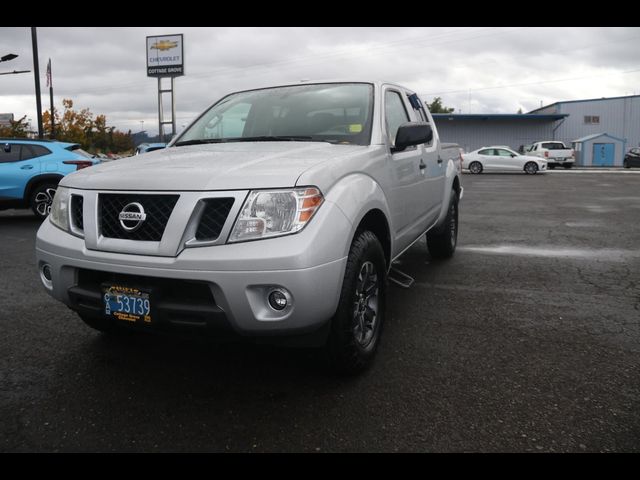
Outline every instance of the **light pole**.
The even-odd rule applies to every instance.
[[[18,55],[10,53],[1,57],[0,58],[0,63],[3,62],[12,60],[18,57]],[[17,74],[22,73],[26,73],[30,72],[29,70],[21,71],[17,71],[15,70],[11,72],[4,72],[0,73],[0,75]]]
[[[41,95],[39,73],[38,51],[37,44],[37,36],[36,27],[31,27],[32,44],[33,52],[34,73],[35,81],[36,98],[37,114],[38,134],[38,138],[42,139],[43,135],[42,116]]]

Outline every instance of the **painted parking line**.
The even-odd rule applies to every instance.
[[[559,169],[547,170],[546,173],[557,174],[555,173],[570,174],[606,173],[625,174],[640,174],[640,170],[622,169],[605,169],[607,168],[599,169],[579,169],[574,168],[570,169]]]
[[[611,248],[593,249],[581,249],[577,248],[549,246],[533,247],[518,245],[489,245],[485,246],[459,246],[457,250],[488,254],[524,256],[532,256],[550,258],[570,258],[612,261],[616,262],[625,261],[629,258],[636,257],[640,257],[640,250],[610,249]]]

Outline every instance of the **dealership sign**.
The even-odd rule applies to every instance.
[[[183,34],[177,34],[173,35],[151,36],[146,37],[147,75],[153,77],[171,77],[184,75],[184,62],[183,39]]]

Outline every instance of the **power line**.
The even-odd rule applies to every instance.
[[[470,92],[514,87],[535,85],[551,83],[555,83],[578,80],[603,77],[617,75],[640,72],[640,68],[636,69],[619,72],[605,74],[581,76],[582,77],[575,77],[560,79],[539,81],[537,82],[530,82],[511,84],[506,84],[495,86],[470,89],[456,90],[436,92],[422,93],[421,96],[432,95],[440,95],[458,93],[466,93]]]

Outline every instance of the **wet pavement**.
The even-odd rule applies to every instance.
[[[39,223],[28,212],[0,211],[0,450],[5,452],[100,451],[395,452],[555,452],[640,451],[640,176],[612,173],[586,174],[554,173],[532,176],[508,174],[463,175],[465,194],[461,204],[459,249],[451,261],[430,260],[424,241],[417,243],[397,266],[416,279],[410,290],[391,285],[387,323],[374,367],[358,378],[338,378],[327,372],[312,352],[262,346],[221,344],[143,335],[110,338],[88,329],[72,312],[43,293],[34,264],[34,237]]]

